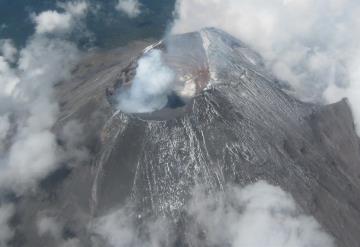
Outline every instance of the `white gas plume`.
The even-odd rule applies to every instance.
[[[122,90],[117,97],[119,102],[118,106],[120,110],[129,113],[138,113],[151,112],[163,108],[168,103],[168,96],[171,92],[175,78],[175,74],[169,67],[164,64],[161,50],[152,50],[144,55],[138,62],[138,66],[136,70],[136,74],[131,85],[127,88]]]

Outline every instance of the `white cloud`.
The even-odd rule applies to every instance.
[[[12,62],[16,49],[4,49],[9,52],[2,52],[3,56],[0,56],[0,85],[2,89],[0,95],[0,190],[10,190],[20,195],[37,187],[38,181],[44,178],[51,172],[55,170],[61,159],[68,158],[58,147],[55,135],[52,131],[52,127],[57,119],[58,109],[53,90],[54,84],[69,77],[72,69],[76,64],[80,55],[76,45],[57,36],[52,38],[47,37],[44,32],[58,30],[65,26],[57,25],[57,21],[48,23],[47,27],[42,27],[42,18],[48,14],[52,15],[53,12],[46,11],[39,14],[37,32],[28,41],[26,46],[17,52],[16,63]],[[71,16],[73,22],[78,21],[74,16],[85,15],[87,6],[84,2],[72,2],[62,7],[68,11],[64,14]],[[78,151],[74,159],[84,159],[86,154],[82,153],[78,144],[70,141],[71,147]],[[71,156],[75,156],[75,150]],[[9,62],[14,63],[11,67]]]
[[[14,213],[14,209],[13,205],[9,204],[5,204],[0,206],[0,246],[4,247],[7,246],[8,241],[11,240],[14,235],[14,231],[8,226],[9,219],[10,220]]]
[[[80,240],[76,238],[72,238],[74,239],[69,239],[62,242],[59,247],[76,247],[83,246],[80,244]]]
[[[16,87],[19,83],[19,79],[16,75],[14,70],[10,68],[10,66],[4,57],[0,56],[0,85],[2,89],[0,92],[0,98],[5,98],[10,96],[15,93],[16,89]],[[1,111],[4,106],[2,108],[0,105],[0,111]]]
[[[76,238],[64,239],[63,235],[64,225],[60,220],[54,217],[46,216],[42,216],[38,218],[37,223],[37,228],[39,236],[42,237],[46,235],[48,235],[53,238],[53,239],[56,243],[56,246],[63,247],[76,247],[80,246],[80,240]]]
[[[7,39],[3,40],[0,40],[0,56],[1,54],[4,58],[6,60],[10,62],[14,62],[16,58],[17,53],[17,49],[14,46],[14,45],[11,40]]]
[[[56,169],[57,159],[57,148],[56,139],[51,129],[56,120],[56,115],[58,111],[57,104],[53,98],[53,84],[68,77],[72,68],[76,63],[78,56],[77,48],[72,44],[63,40],[56,40],[50,39],[40,36],[34,36],[26,47],[21,50],[17,68],[10,68],[8,65],[2,74],[0,71],[0,83],[4,83],[4,88],[9,88],[8,93],[2,96],[8,102],[8,106],[2,109],[3,113],[0,112],[0,116],[6,116],[10,113],[14,115],[17,127],[17,131],[10,136],[12,145],[1,154],[2,158],[2,164],[0,170],[0,188],[12,189],[18,193],[22,193],[27,190],[35,187],[39,179],[43,178],[50,172]]]
[[[83,1],[81,2],[70,2],[66,4],[60,6],[66,11],[60,14],[58,11],[50,10],[42,12],[34,17],[34,21],[36,25],[36,31],[38,34],[51,33],[65,33],[71,31],[74,27],[78,21],[77,19],[83,17],[88,9],[88,4]]]
[[[136,246],[149,247],[172,246],[173,242],[171,235],[173,235],[168,219],[161,217],[153,221],[148,222],[144,228],[142,233],[140,233],[140,229],[136,222],[136,218],[140,218],[141,216],[134,216],[130,208],[124,207],[98,219],[95,220],[90,230],[101,236],[103,240],[112,247],[119,247]],[[141,236],[143,233],[148,237]]]
[[[241,188],[237,186],[227,186],[225,191],[213,192],[202,186],[196,187],[188,204],[184,209],[191,221],[182,227],[187,232],[180,235],[191,241],[193,246],[222,246],[245,247],[334,247],[334,239],[323,231],[315,219],[302,213],[291,196],[279,187],[273,186],[263,181]],[[93,231],[98,234],[112,247],[141,246],[157,247],[164,246],[172,246],[178,233],[169,223],[170,221],[160,217],[156,220],[151,220],[141,227],[135,224],[137,216],[133,215],[126,206],[95,221]],[[204,236],[199,239],[198,232],[202,232]],[[141,235],[139,229],[145,234]]]
[[[3,115],[5,116],[0,116],[0,148],[1,146],[1,145],[5,139],[7,135],[10,128],[10,124],[8,115]]]
[[[87,12],[89,8],[89,6],[87,2],[85,1],[74,1],[72,2],[67,2],[66,4],[62,5],[61,6],[69,13],[73,16],[77,17],[81,17],[85,15]]]
[[[360,108],[357,100],[360,96],[360,76],[358,72],[360,67],[358,56],[360,52],[360,35],[353,31],[360,29],[360,2],[355,0],[221,0],[177,0],[177,18],[174,22],[172,33],[179,33],[197,30],[201,28],[211,26],[221,28],[245,42],[261,53],[265,59],[267,65],[280,79],[289,81],[301,99],[308,101],[320,101],[324,99],[330,102],[340,99],[344,96],[349,97],[354,113],[356,122],[360,124]],[[340,90],[329,89],[330,93],[323,94],[328,87],[335,88]]]
[[[133,220],[131,218],[124,209],[120,209],[101,218],[97,220],[94,225],[92,230],[96,233],[101,235],[112,247],[119,247],[132,246],[137,241],[136,232]]]
[[[42,33],[66,32],[67,31],[71,28],[72,24],[72,18],[70,14],[68,13],[60,13],[56,11],[49,11],[51,10],[40,13],[42,14],[37,15],[34,19],[36,23],[36,32],[41,34]]]
[[[53,11],[45,11],[34,17],[34,21],[36,25],[36,33],[27,41],[26,46],[18,51],[10,40],[0,40],[0,170],[0,193],[7,192],[12,192],[19,196],[36,188],[39,181],[55,170],[63,157],[59,153],[59,147],[52,129],[57,119],[58,107],[54,94],[54,86],[57,82],[69,78],[71,71],[79,60],[80,53],[75,44],[63,39],[60,34],[52,38],[44,34],[51,32],[58,33],[71,31],[86,13],[87,5],[82,2],[73,2],[64,6],[65,13],[60,13]],[[14,211],[13,206],[0,206],[0,246],[6,246],[8,240],[12,239],[14,232],[10,228],[8,222]],[[79,240],[60,241],[63,246],[75,246]],[[70,140],[71,145],[77,144]]]
[[[85,140],[85,136],[84,129],[82,124],[75,120],[71,120],[64,125],[58,137],[63,143],[62,161],[65,160],[68,165],[74,166],[84,162],[88,161],[89,157],[89,152],[84,146]]]
[[[52,217],[44,216],[45,217],[40,217],[37,222],[37,225],[38,233],[41,237],[42,236],[46,234],[49,234],[54,237],[58,238],[61,236],[62,232],[62,226],[58,225],[58,220]]]
[[[302,214],[292,197],[280,188],[270,185],[263,181],[242,188],[231,186],[226,188],[224,192],[216,193],[210,196],[206,189],[202,188],[197,188],[190,203],[189,212],[206,233],[206,237],[212,246],[223,246],[228,245],[236,247],[261,247],[265,246],[272,247],[329,247],[334,246],[333,239],[321,229],[321,227],[313,217]]]
[[[74,2],[66,6],[67,12],[61,14],[53,11],[45,11],[35,17],[36,33],[28,41],[24,48],[17,50],[9,40],[0,40],[0,170],[0,192],[12,192],[19,196],[36,188],[40,180],[56,169],[62,158],[59,154],[59,149],[55,135],[52,131],[53,126],[57,119],[58,107],[54,94],[54,84],[69,77],[72,69],[78,61],[80,53],[76,45],[58,36],[51,38],[44,34],[51,32],[58,32],[69,31],[74,27],[80,16],[85,14],[85,4],[78,5]],[[13,206],[1,206],[0,211],[0,246],[6,246],[6,242],[14,235],[7,222],[13,213]],[[77,243],[76,239],[69,241],[62,241],[63,246],[73,246]]]
[[[141,6],[138,0],[118,0],[116,7],[117,10],[125,14],[130,18],[134,18],[138,16],[141,12]]]

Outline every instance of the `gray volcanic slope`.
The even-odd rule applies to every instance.
[[[193,79],[198,86],[197,94],[184,106],[177,108],[168,108],[149,114],[127,114],[116,112],[109,102],[113,102],[111,95],[130,77],[128,63],[141,54],[146,42],[135,44],[125,50],[119,50],[84,63],[76,72],[73,80],[58,85],[58,96],[61,101],[62,114],[55,129],[59,130],[66,122],[76,119],[84,124],[84,140],[91,153],[92,165],[81,165],[58,174],[61,179],[56,180],[56,173],[39,194],[23,199],[19,204],[19,214],[27,219],[18,223],[18,234],[27,242],[39,246],[45,243],[35,238],[30,225],[35,216],[27,215],[30,207],[34,213],[47,210],[63,219],[69,230],[86,244],[89,240],[84,226],[95,216],[102,215],[110,209],[131,200],[135,205],[136,213],[145,217],[164,215],[178,219],[182,217],[182,209],[193,186],[199,183],[218,191],[229,182],[244,185],[263,179],[291,193],[304,212],[313,215],[329,233],[336,238],[338,246],[354,247],[360,244],[360,150],[351,112],[346,100],[325,107],[301,102],[284,92],[275,78],[265,70],[259,56],[245,45],[222,31],[214,29],[205,29],[200,32],[171,37],[166,43],[154,45],[151,49],[162,49],[166,54],[174,43],[184,51],[183,56],[169,56],[168,63]],[[197,52],[191,58],[191,48]],[[210,81],[204,88],[204,80]]]

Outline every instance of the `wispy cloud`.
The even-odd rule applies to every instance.
[[[56,244],[56,246],[63,247],[81,247],[79,239],[75,238],[73,238],[65,239],[63,235],[64,230],[64,226],[62,222],[58,219],[54,217],[48,216],[44,215],[46,216],[41,216],[38,218],[37,225],[36,223],[39,236],[48,236],[53,239],[53,240]]]
[[[117,10],[125,14],[130,18],[134,18],[141,14],[141,5],[138,0],[118,0],[116,7]]]
[[[9,226],[9,222],[14,212],[14,207],[10,204],[4,204],[0,206],[0,246],[7,246],[8,241],[14,236],[14,232]]]
[[[0,40],[0,53],[6,61],[11,62],[15,62],[17,53],[17,49],[16,48],[12,42],[11,40],[7,39],[3,40]]]

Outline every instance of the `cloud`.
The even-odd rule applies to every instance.
[[[15,48],[10,40],[0,41],[0,85],[2,89],[0,93],[0,191],[11,191],[19,195],[36,188],[39,181],[55,170],[64,159],[71,160],[84,160],[87,154],[85,150],[81,148],[79,142],[74,141],[75,136],[69,136],[73,134],[79,135],[79,125],[70,123],[65,126],[62,137],[67,146],[62,150],[58,144],[57,139],[52,130],[53,126],[57,119],[58,105],[54,96],[54,85],[58,82],[69,78],[80,57],[80,52],[75,44],[65,39],[60,35],[54,36],[47,36],[48,32],[62,29],[64,24],[71,31],[86,13],[88,6],[83,0],[60,5],[66,11],[59,15],[69,15],[73,23],[68,27],[64,23],[57,25],[57,21],[51,22],[42,21],[48,14],[53,15],[52,11],[44,11],[38,15],[36,32],[27,42],[26,46],[19,50]]]
[[[97,220],[94,225],[95,232],[101,236],[112,247],[139,246],[157,247],[162,246],[170,246],[175,243],[178,234],[183,237],[182,241],[190,241],[192,246],[222,246],[245,247],[328,247],[334,246],[334,239],[323,231],[315,219],[302,213],[291,196],[279,187],[273,186],[264,181],[260,181],[242,188],[238,186],[228,185],[224,191],[215,192],[208,190],[206,186],[198,186],[193,190],[191,198],[183,211],[188,215],[184,218],[191,219],[181,228],[187,232],[182,234],[175,230],[171,220],[160,217],[156,220],[150,220],[143,226],[136,225],[136,219],[142,216],[133,215],[126,206]],[[141,236],[140,229],[146,233]]]
[[[85,162],[89,160],[90,155],[88,150],[84,146],[86,133],[84,133],[84,125],[79,122],[75,120],[69,120],[63,127],[59,133],[58,138],[62,143],[62,160],[66,162],[69,166],[74,166]]]
[[[8,143],[12,144],[1,153],[0,182],[0,188],[13,190],[20,194],[27,190],[36,186],[38,180],[45,177],[48,173],[56,169],[57,159],[57,147],[55,135],[52,133],[51,129],[56,120],[58,111],[57,102],[54,101],[53,94],[53,84],[70,76],[70,71],[76,63],[79,55],[77,48],[72,44],[66,41],[58,39],[51,39],[41,36],[34,36],[28,43],[28,45],[19,52],[19,59],[15,68],[11,68],[5,64],[4,68],[0,74],[0,79],[5,89],[5,94],[1,96],[9,103],[0,112],[0,116],[4,119],[11,114],[15,120],[12,124],[16,127],[16,131],[9,137]],[[9,127],[3,129],[8,130]]]
[[[237,247],[261,247],[265,246],[274,247],[287,247],[291,246],[296,247],[329,247],[334,246],[333,239],[321,229],[321,227],[313,217],[302,214],[292,197],[279,187],[273,186],[263,181],[260,181],[256,183],[242,188],[235,186],[228,186],[225,191],[213,194],[209,196],[209,192],[202,188],[196,188],[189,206],[189,213],[195,220],[195,221],[206,234],[206,238],[211,246],[223,246],[227,245]]]
[[[72,24],[72,18],[70,14],[68,13],[63,13],[63,14],[56,11],[49,11],[51,10],[43,12],[35,17],[34,20],[36,23],[36,32],[41,34],[42,33],[66,32],[67,31],[71,28]]]
[[[0,145],[4,141],[10,129],[10,124],[8,115],[3,115],[5,116],[0,116]]]
[[[106,243],[112,247],[119,247],[136,246],[149,247],[172,246],[173,242],[172,237],[173,234],[169,220],[164,217],[160,217],[154,220],[151,220],[144,225],[146,226],[141,229],[137,222],[142,217],[139,215],[134,215],[133,209],[126,206],[100,218],[96,219],[90,229],[94,233],[100,236]]]
[[[355,0],[222,0],[211,0],[207,1],[197,0],[177,0],[176,18],[173,24],[172,33],[179,33],[193,31],[205,27],[211,26],[223,29],[251,46],[260,53],[265,59],[267,67],[281,80],[289,81],[298,97],[306,101],[319,102],[334,102],[345,96],[349,98],[355,117],[356,122],[360,124],[360,108],[357,100],[360,95],[360,76],[358,72],[360,67],[359,55],[360,51],[360,35],[352,31],[360,29],[360,22],[358,17],[360,13],[360,2]]]
[[[17,49],[14,46],[14,45],[11,40],[7,39],[0,40],[0,53],[6,61],[11,62],[15,62],[17,53]]]
[[[14,235],[14,232],[8,225],[9,222],[14,213],[14,209],[13,205],[9,204],[4,204],[0,206],[0,246],[4,247],[7,246],[8,241],[11,240]]]
[[[16,75],[14,70],[10,68],[10,66],[7,60],[2,56],[0,56],[0,85],[2,89],[0,92],[0,99],[2,104],[0,106],[0,111],[3,111],[5,106],[10,104],[3,99],[8,98],[15,92],[16,85],[19,83],[19,79]]]
[[[57,238],[61,236],[62,234],[62,228],[59,224],[58,226],[58,221],[54,218],[46,216],[39,218],[37,224],[38,233],[41,237],[42,236],[46,234],[50,234],[52,236]]]
[[[48,36],[47,33],[69,32],[76,27],[76,23],[85,15],[87,6],[84,2],[72,2],[63,6],[64,14],[53,11],[45,11],[34,17],[36,28],[35,34],[29,38],[25,46],[18,50],[13,44],[11,40],[0,40],[0,176],[0,198],[4,197],[4,193],[12,192],[19,196],[36,189],[39,181],[55,170],[62,161],[65,150],[62,150],[52,129],[57,119],[58,105],[54,96],[54,85],[60,81],[69,78],[71,71],[77,63],[80,57],[80,53],[77,46],[60,35]],[[15,235],[8,224],[14,212],[13,205],[2,205],[0,209],[0,246],[7,246],[7,242]],[[62,241],[63,246],[75,246],[77,240],[73,239],[69,241]],[[65,140],[71,148],[79,148],[79,144],[71,140]],[[69,133],[78,127],[69,126],[64,132]],[[73,134],[80,132],[76,130]]]
[[[133,244],[137,242],[136,230],[134,221],[129,216],[125,210],[126,209],[120,209],[103,217],[98,219],[95,223],[92,230],[96,233],[102,236],[112,247],[137,246]]]
[[[52,10],[44,11],[37,15],[33,18],[36,25],[35,30],[36,28],[36,33],[40,34],[49,33],[64,33],[68,32],[73,29],[75,24],[76,24],[78,19],[84,16],[88,8],[88,4],[84,1],[80,2],[69,2],[66,4],[59,5],[66,11],[62,13]]]
[[[175,73],[163,63],[162,52],[159,50],[153,50],[144,55],[138,62],[138,66],[136,70],[136,74],[131,86],[127,89],[123,89],[119,94],[117,98],[119,103],[118,106],[120,110],[130,113],[138,113],[151,112],[163,108],[168,103],[168,96],[171,92],[175,78]]]
[[[38,233],[40,237],[49,236],[53,239],[56,244],[56,246],[63,247],[76,247],[80,246],[80,242],[78,238],[73,238],[65,239],[63,236],[64,228],[64,224],[58,219],[54,217],[46,216],[40,216],[38,219],[37,223],[37,227]]]
[[[119,11],[125,14],[130,18],[134,18],[141,14],[141,5],[138,0],[118,0],[118,2],[115,8]]]
[[[69,1],[71,2],[67,2],[64,4],[60,4],[61,7],[66,10],[66,12],[71,14],[74,17],[83,17],[87,12],[89,8],[89,4],[85,1]]]

